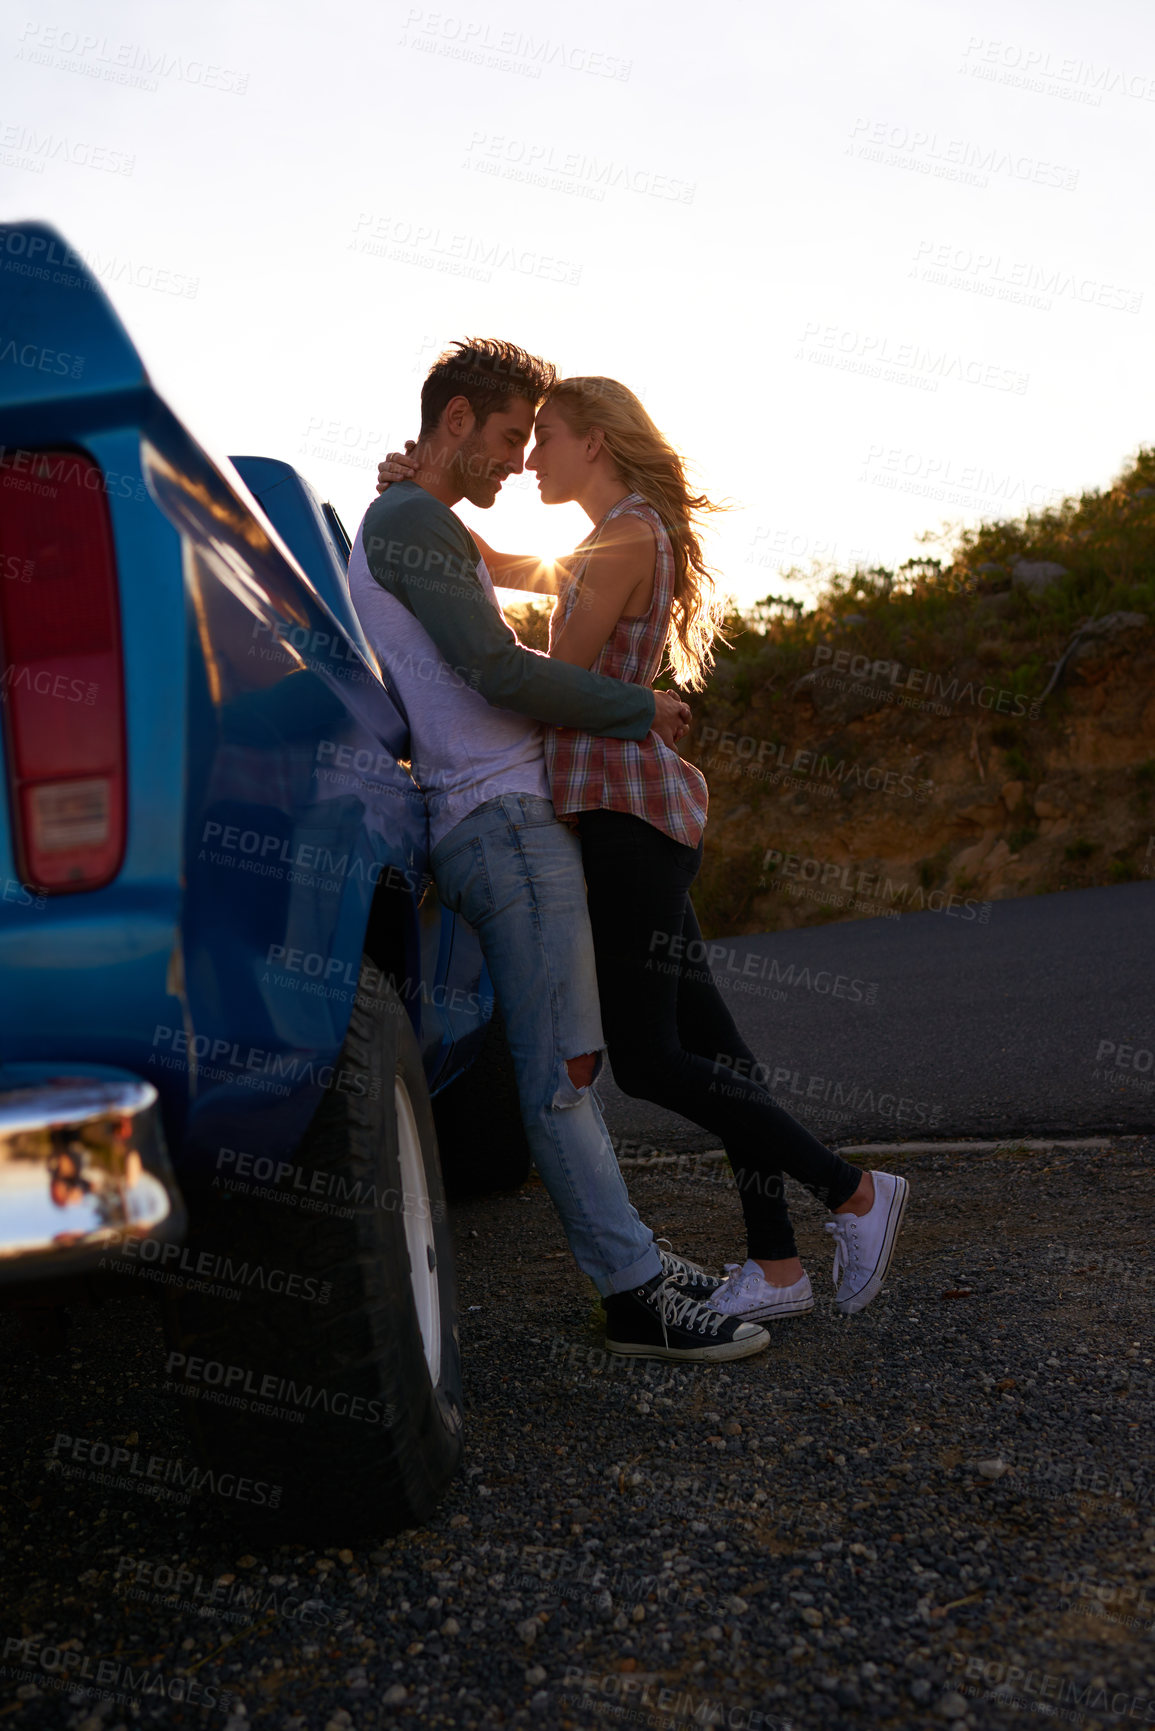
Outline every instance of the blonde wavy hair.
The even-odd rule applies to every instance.
[[[690,490],[681,456],[659,430],[637,397],[621,383],[607,377],[587,376],[559,380],[545,400],[558,408],[570,430],[581,436],[595,429],[602,431],[605,447],[631,491],[641,496],[658,513],[671,542],[675,567],[673,606],[666,648],[670,669],[678,683],[693,691],[702,688],[714,659],[714,644],[720,637],[724,609],[714,576],[706,564],[699,537],[698,518],[726,507]]]

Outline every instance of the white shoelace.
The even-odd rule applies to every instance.
[[[681,1257],[671,1250],[659,1249],[659,1255],[663,1270],[667,1276],[684,1279],[693,1279],[698,1277],[698,1270],[684,1258]],[[668,1241],[657,1241],[663,1243],[668,1243]]]
[[[683,1282],[691,1282],[696,1285],[711,1277],[703,1270],[685,1258],[680,1256],[671,1248],[659,1248],[659,1255],[663,1270],[666,1275]],[[660,1239],[655,1241],[658,1246],[669,1246],[670,1240]]]
[[[716,1335],[718,1329],[726,1319],[722,1314],[681,1293],[669,1277],[651,1294],[662,1322],[664,1343],[668,1348],[668,1327],[677,1327],[691,1333]]]
[[[840,1286],[843,1274],[848,1270],[854,1271],[858,1263],[857,1217],[851,1215],[844,1218],[825,1222],[825,1229],[835,1237],[833,1278],[836,1287]]]

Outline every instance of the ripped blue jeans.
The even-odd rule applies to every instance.
[[[476,929],[506,1026],[517,1079],[523,1121],[535,1164],[559,1214],[575,1258],[603,1296],[636,1287],[661,1271],[653,1236],[630,1204],[618,1163],[591,1087],[575,1087],[566,1060],[593,1053],[599,1072],[605,1060],[596,971],[578,838],[556,818],[551,801],[529,794],[503,794],[474,809],[433,850],[432,867],[442,902]]]

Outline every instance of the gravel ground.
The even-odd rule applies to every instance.
[[[913,1197],[888,1290],[865,1314],[844,1320],[829,1305],[829,1253],[820,1210],[800,1192],[792,1199],[820,1305],[811,1316],[773,1325],[770,1351],[733,1367],[684,1369],[605,1359],[593,1303],[540,1186],[455,1209],[468,1422],[466,1470],[427,1529],[361,1550],[246,1552],[196,1500],[179,1509],[46,1466],[59,1432],[180,1454],[184,1444],[171,1408],[151,1391],[162,1349],[154,1309],[122,1299],[77,1314],[64,1353],[40,1357],[19,1341],[13,1317],[0,1318],[9,1366],[3,1510],[7,1556],[3,1725],[110,1731],[143,1723],[316,1728],[489,1725],[693,1727],[1036,1727],[1045,1716],[1093,1726],[1155,1722],[1155,1477],[1152,1468],[1155,1267],[1147,1222],[1154,1140],[1130,1139],[1109,1151],[906,1156]],[[642,1217],[708,1265],[739,1255],[739,1209],[719,1167],[630,1173]],[[70,1679],[87,1663],[120,1700],[78,1695]],[[44,1663],[26,1678],[12,1670],[36,1637]]]

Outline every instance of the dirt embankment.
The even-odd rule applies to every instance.
[[[810,668],[799,674],[797,657],[776,657],[772,637],[756,663],[728,658],[715,673],[683,752],[706,773],[712,797],[698,907],[709,935],[770,930],[948,906],[962,919],[982,919],[984,901],[1155,876],[1155,629],[1146,614],[1125,610],[1088,617],[1042,643],[1024,670],[1024,595],[1008,588],[966,601],[971,647],[953,660],[908,643],[879,655],[870,644],[869,619],[851,614],[829,622],[828,635],[809,644]]]

